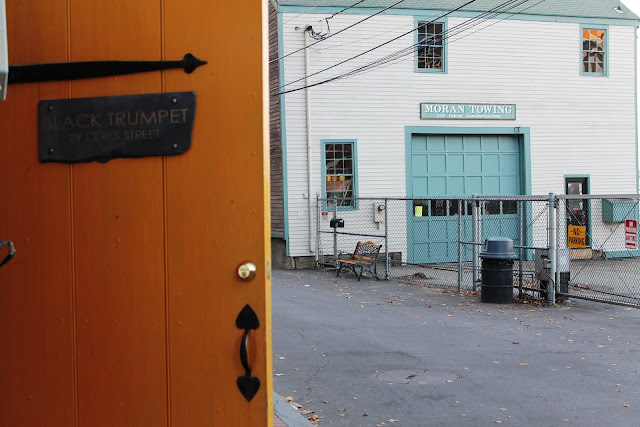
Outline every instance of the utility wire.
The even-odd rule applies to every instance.
[[[338,63],[319,71],[291,82],[285,84],[278,87],[278,91],[279,90],[287,86],[298,82],[304,80],[309,77],[313,76],[343,64],[368,53],[383,46],[388,44],[413,32],[417,30],[417,28],[413,29],[370,49],[366,51],[351,57]],[[470,1],[457,8],[450,11],[436,18],[424,25],[430,24],[451,14],[472,3],[477,0],[470,0]],[[286,91],[281,93],[287,93]]]
[[[358,5],[358,4],[362,3],[367,0],[361,0],[356,3],[341,10],[340,11],[333,14],[329,17],[325,19],[331,19],[337,15],[342,13]]]
[[[412,55],[422,45],[419,43],[409,47],[410,51],[405,54],[401,54],[404,50],[392,54],[357,69],[344,73],[338,77],[343,78],[350,77],[354,75],[366,72],[374,71],[375,69],[382,68],[389,65],[393,62],[398,62],[400,57]],[[515,15],[520,14],[529,9],[547,0],[540,0],[540,1],[526,8],[511,14],[484,27],[469,33],[467,33],[455,39],[449,41],[448,44],[452,43],[496,24]],[[494,16],[503,13],[531,0],[521,0],[518,4],[514,5],[503,11],[492,16]],[[470,27],[472,28],[475,26],[480,25],[480,22]],[[448,39],[452,36],[448,35],[443,39]],[[454,36],[461,32],[455,32]],[[380,61],[381,65],[375,63]],[[392,58],[397,55],[399,56],[396,58]],[[492,18],[488,18],[483,21],[485,21]]]
[[[342,74],[341,76],[351,76],[366,71],[371,71],[374,67],[378,68],[380,64],[385,64],[390,62],[394,62],[403,57],[413,54],[418,48],[428,46],[427,40],[440,37],[442,38],[442,46],[444,46],[444,41],[484,22],[496,16],[512,9],[525,3],[530,0],[510,0],[501,5],[476,17],[459,24],[440,35],[436,35],[396,52],[379,59],[356,69]],[[496,8],[500,8],[500,11],[496,12]],[[505,10],[505,5],[509,5]],[[508,4],[518,2],[510,5]]]
[[[309,12],[318,7],[324,3],[325,3],[329,0],[323,0],[311,7],[310,7],[297,15],[284,22],[277,27],[279,27],[283,26],[288,23],[302,15]]]
[[[357,22],[342,29],[335,33],[329,35],[315,42],[282,56],[269,61],[271,63],[287,57],[315,45],[319,43],[343,32],[367,20],[372,18],[401,3],[407,0],[400,0],[395,3],[379,11],[372,15],[368,16],[360,21]]]
[[[355,69],[335,76],[322,81],[298,88],[280,92],[273,95],[288,93],[303,89],[307,87],[311,87],[370,71],[397,61],[403,57],[414,53],[416,49],[425,45],[425,40],[411,46]],[[443,41],[457,35],[486,21],[492,18],[527,2],[531,0],[521,0],[516,4],[504,9],[504,6],[519,0],[510,0],[495,8],[454,27],[443,34]],[[525,11],[545,1],[542,0],[522,10],[513,13],[487,26],[468,34],[462,36],[450,41],[449,44],[481,30]],[[482,22],[477,22],[470,26],[469,25],[473,21],[491,14],[493,15],[489,17],[483,18]],[[462,28],[467,25],[469,28]],[[284,84],[280,89],[286,86]]]

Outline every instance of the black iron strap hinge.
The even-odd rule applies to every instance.
[[[101,61],[21,65],[9,67],[8,84],[73,80],[105,77],[138,73],[171,69],[182,69],[188,74],[193,72],[198,67],[208,62],[202,61],[188,53],[180,61]]]

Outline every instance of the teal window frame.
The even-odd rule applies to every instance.
[[[435,73],[446,74],[448,71],[448,45],[446,37],[448,26],[448,20],[445,18],[433,22],[433,24],[443,24],[443,32],[442,47],[443,51],[442,56],[442,69],[428,68],[419,68],[419,45],[418,47],[419,39],[419,32],[418,28],[421,22],[430,24],[434,17],[414,16],[414,44],[416,48],[414,56],[414,71],[421,73]]]
[[[358,181],[357,140],[353,139],[321,139],[322,175],[322,194],[325,201],[323,204],[323,211],[333,211],[333,206],[328,203],[327,196],[327,169],[326,146],[332,144],[352,144],[352,178],[353,182],[352,187],[352,196],[354,199],[353,205],[345,206],[338,206],[336,210],[358,210]]]
[[[609,76],[609,55],[610,57],[609,42],[610,34],[608,25],[598,24],[580,24],[579,41],[579,65],[580,75],[584,76],[605,77]],[[584,48],[584,43],[583,34],[584,30],[605,30],[604,50],[603,67],[604,68],[603,72],[594,72],[584,71],[583,56],[585,51]]]

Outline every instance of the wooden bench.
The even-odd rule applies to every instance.
[[[346,266],[351,269],[358,277],[359,282],[364,271],[372,272],[378,281],[377,268],[377,259],[382,245],[378,245],[370,241],[366,242],[358,242],[354,251],[350,259],[336,259],[337,265],[337,276],[339,276],[341,270]],[[355,269],[359,266],[359,274]]]

